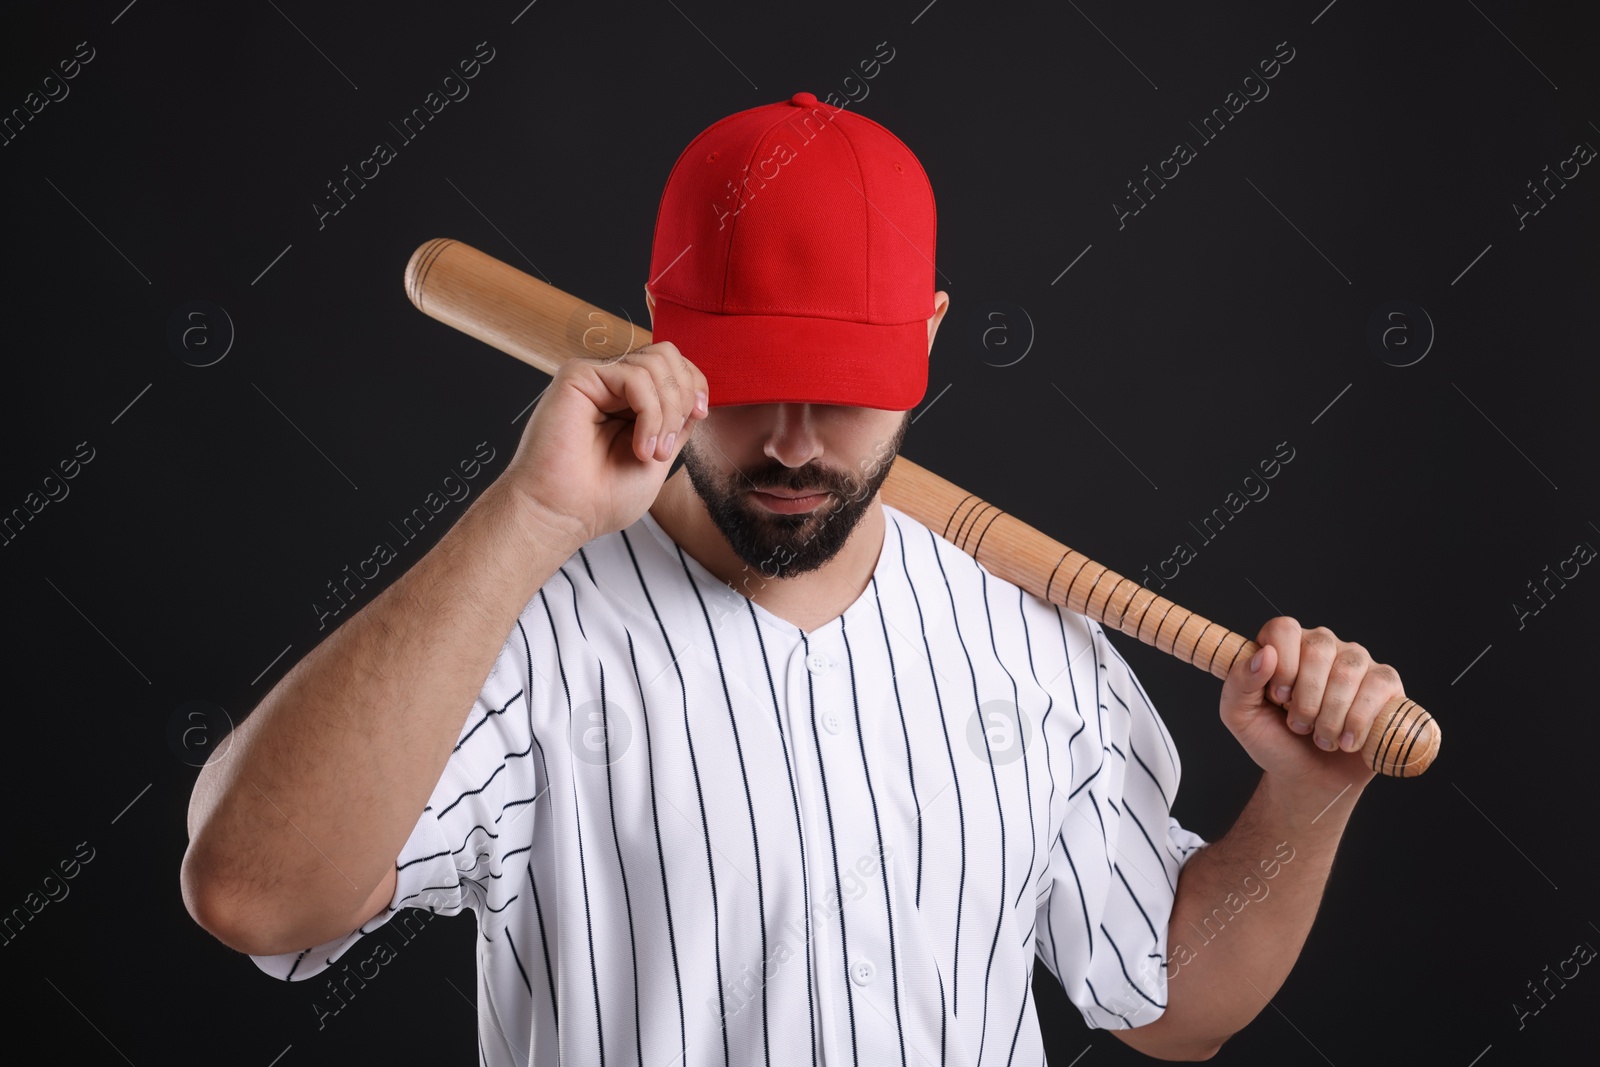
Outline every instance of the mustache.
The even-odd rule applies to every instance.
[[[819,473],[808,476],[791,472],[769,470],[745,476],[748,484],[761,491],[780,490],[793,493],[824,492],[839,495],[840,491],[832,478],[825,474]]]

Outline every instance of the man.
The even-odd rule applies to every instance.
[[[324,1024],[364,982],[344,956],[389,920],[472,909],[477,916],[481,1058],[487,1064],[972,1064],[1042,1061],[1043,1039],[1030,990],[1034,958],[1042,958],[1088,1022],[1161,1059],[1205,1059],[1266,1005],[1299,954],[1350,809],[1372,774],[1357,755],[1375,711],[1400,690],[1398,677],[1354,645],[1281,616],[1260,630],[1261,656],[1236,666],[1222,687],[1221,717],[1266,773],[1232,831],[1209,845],[1170,817],[1181,769],[1169,735],[1103,628],[1003,581],[877,495],[927,383],[927,358],[949,298],[933,289],[934,205],[925,173],[907,147],[880,125],[802,94],[715,122],[681,154],[662,197],[646,294],[657,342],[615,359],[571,359],[539,400],[513,461],[430,553],[286,674],[202,773],[192,801],[182,889],[195,920],[277,977],[320,983],[313,1009]]]

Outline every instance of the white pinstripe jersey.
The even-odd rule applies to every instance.
[[[741,595],[681,550],[649,514],[575,552],[523,609],[464,723],[454,753],[398,860],[398,887],[388,912],[329,945],[255,960],[266,973],[296,981],[324,977],[329,1007],[355,973],[339,958],[393,918],[476,912],[480,1059],[493,1067],[566,1064],[723,1065],[811,1064],[964,1067],[1045,1062],[1030,984],[1036,952],[1092,1027],[1145,1025],[1166,1005],[1167,924],[1182,862],[1205,842],[1170,817],[1181,766],[1170,737],[1130,669],[1099,625],[1004,582],[907,514],[885,504],[885,540],[869,586],[841,616],[807,634]]]

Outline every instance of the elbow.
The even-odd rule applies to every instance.
[[[1147,1056],[1165,1061],[1188,1062],[1210,1060],[1222,1049],[1223,1042],[1219,1041],[1214,1043],[1195,1044],[1191,1043],[1166,1045],[1158,1047],[1148,1047],[1142,1050]]]
[[[237,952],[257,956],[269,956],[298,950],[305,945],[290,945],[274,935],[258,910],[249,906],[247,898],[225,879],[218,876],[213,865],[207,862],[204,851],[192,841],[185,853],[180,870],[180,888],[185,908],[196,923],[223,944]]]
[[[1231,1035],[1222,1038],[1199,1041],[1190,1041],[1178,1044],[1169,1050],[1169,1054],[1160,1058],[1187,1062],[1208,1060],[1216,1056]]]
[[[1170,1028],[1161,1026],[1165,1019],[1129,1030],[1115,1030],[1111,1032],[1137,1051],[1150,1058],[1167,1061],[1186,1062],[1210,1060],[1218,1053],[1231,1034],[1221,1038],[1198,1037],[1192,1034],[1175,1033]]]
[[[237,935],[239,928],[235,909],[231,904],[232,895],[227,892],[203,857],[201,848],[192,840],[184,855],[180,870],[180,890],[185,908],[196,924],[229,947],[239,951],[248,951],[256,946],[243,947]]]
[[[1186,1061],[1200,1061],[1212,1059],[1221,1049],[1224,1042],[1215,1042],[1217,1043],[1204,1045],[1190,1050],[1187,1054],[1177,1057],[1178,1059]]]
[[[263,891],[251,874],[230,875],[225,864],[212,858],[201,839],[190,843],[180,867],[180,886],[185,908],[196,923],[227,947],[250,956],[267,957],[299,952],[341,938],[371,917],[372,906],[364,903],[359,917],[340,909],[348,905],[340,901],[309,903],[319,900],[317,892],[291,888]]]

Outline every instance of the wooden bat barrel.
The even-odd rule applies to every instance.
[[[1069,611],[1078,613],[1224,679],[1237,659],[1253,657],[1260,645],[1167,599],[1083,555],[899,454],[881,486],[882,499],[965,551],[991,573]],[[419,310],[551,375],[569,358],[614,358],[652,342],[651,332],[554,287],[470,246],[450,239],[433,239],[418,247],[405,268],[405,288]],[[1442,735],[1435,719],[1410,698],[1396,697],[1377,712],[1361,754],[1373,771],[1392,777],[1414,777],[1427,769],[1438,753]]]

